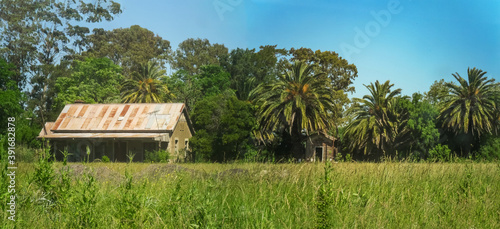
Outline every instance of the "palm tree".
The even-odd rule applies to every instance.
[[[347,126],[345,134],[347,141],[347,147],[354,152],[362,151],[365,155],[373,153],[377,156],[396,156],[397,150],[403,147],[408,141],[409,130],[406,124],[408,120],[408,115],[407,111],[398,109],[397,104],[399,98],[395,97],[401,93],[401,89],[391,90],[394,85],[387,81],[381,85],[377,80],[375,84],[365,85],[369,91],[371,95],[365,95],[362,99],[354,98],[354,105],[349,111],[355,119]]]
[[[146,65],[142,65],[139,70],[139,72],[135,72],[132,76],[132,78],[127,80],[123,82],[121,86],[121,90],[122,102],[127,103],[156,103],[167,102],[171,100],[173,96],[168,89],[166,85],[162,83],[160,79],[165,76],[165,70],[161,70],[157,63],[149,61]]]
[[[450,89],[450,94],[446,95],[444,99],[445,101],[439,117],[442,127],[450,131],[456,135],[465,135],[477,142],[483,134],[490,134],[494,131],[496,119],[498,119],[497,108],[495,100],[497,92],[494,87],[498,87],[498,83],[494,83],[494,79],[489,79],[484,75],[487,73],[475,68],[472,69],[468,68],[468,81],[461,77],[458,73],[452,74],[459,83],[458,85],[449,83],[445,85]],[[474,143],[470,143],[466,147],[466,152],[470,151],[469,145]]]
[[[254,101],[259,107],[257,113],[260,129],[260,133],[272,133],[283,129],[291,135],[292,151],[295,157],[299,158],[303,156],[302,142],[305,138],[303,131],[307,134],[312,131],[327,130],[332,127],[331,116],[335,111],[332,97],[332,93],[328,88],[329,83],[327,78],[324,73],[314,73],[313,69],[315,65],[308,65],[302,62],[295,62],[291,67],[291,71],[287,71],[284,75],[279,75],[277,80],[267,84],[261,84],[254,89],[250,94]]]

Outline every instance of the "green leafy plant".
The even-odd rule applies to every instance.
[[[333,186],[330,174],[332,171],[332,167],[330,162],[326,162],[324,169],[324,175],[321,180],[319,189],[318,189],[315,202],[316,208],[316,228],[326,229],[327,228],[332,228],[331,222],[330,222],[332,215],[331,209],[333,205]]]
[[[47,146],[42,152],[39,158],[38,162],[36,166],[34,175],[31,181],[39,188],[42,193],[42,199],[47,201],[48,206],[49,205],[53,204],[56,198],[54,191],[55,185],[54,186],[55,177],[54,173],[52,156],[50,152],[50,146],[48,143]]]
[[[427,159],[430,161],[438,161],[442,162],[449,161],[450,159],[451,150],[449,149],[447,145],[443,145],[439,144],[430,150],[429,151],[429,155]]]
[[[131,152],[130,150],[126,155],[129,160],[129,162],[130,164],[133,160],[136,154]]]
[[[89,174],[85,174],[83,180],[78,181],[78,186],[75,190],[75,195],[72,201],[74,220],[71,221],[71,226],[74,227],[93,228],[97,227],[97,208],[95,207],[97,203],[97,195],[99,188],[94,177]]]
[[[111,162],[110,161],[109,156],[108,158],[105,154],[103,157],[102,155],[102,162],[107,163]]]
[[[489,161],[493,161],[500,160],[500,137],[496,137],[490,136],[491,137],[487,138],[476,153],[475,158],[476,156],[476,160]]]
[[[90,161],[90,154],[91,152],[89,147],[87,144],[86,149],[87,161],[85,162],[89,163]]]
[[[140,193],[141,189],[134,188],[133,183],[133,176],[127,171],[125,171],[125,175],[126,179],[125,181],[121,186],[121,198],[119,199],[117,211],[115,213],[117,218],[119,218],[122,225],[127,225],[133,228],[136,226],[136,214],[141,210],[141,204],[140,200],[141,198]]]
[[[349,153],[347,153],[345,157],[345,161],[347,162],[351,162],[352,160],[351,154]]]
[[[168,162],[168,161],[170,157],[170,153],[167,151],[163,149],[159,149],[161,150],[150,151],[146,151],[144,161],[147,162],[151,162],[153,163],[158,162],[163,163]]]

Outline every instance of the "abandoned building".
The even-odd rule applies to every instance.
[[[306,142],[306,161],[323,161],[330,160],[334,159],[336,152],[335,147],[334,149],[335,138],[323,132],[317,132],[319,133],[312,134]]]
[[[112,161],[124,162],[133,156],[133,161],[143,161],[146,151],[154,151],[162,148],[170,153],[170,158],[187,160],[189,147],[189,140],[194,133],[191,123],[184,104],[180,103],[168,103],[154,104],[148,103],[138,104],[90,104],[77,103],[66,105],[55,122],[47,122],[37,138],[49,140],[53,152],[58,160],[62,159],[64,150],[69,153],[68,161],[77,161],[88,160],[92,161],[106,156]]]

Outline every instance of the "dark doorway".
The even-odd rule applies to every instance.
[[[127,162],[127,158],[126,153],[127,155],[126,148],[126,142],[115,142],[114,145],[114,153],[116,161],[121,162]]]
[[[316,147],[315,150],[315,157],[316,157],[315,159],[316,161],[320,161],[321,162],[323,158],[323,147]]]

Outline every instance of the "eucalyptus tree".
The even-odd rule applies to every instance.
[[[150,61],[146,64],[142,65],[138,72],[134,72],[131,78],[123,82],[121,86],[121,92],[122,102],[127,103],[156,103],[169,102],[174,96],[172,95],[167,87],[167,85],[162,82],[162,78],[166,78],[165,73],[166,71],[161,69],[157,62]]]
[[[228,58],[228,49],[222,44],[212,44],[206,39],[196,39],[190,38],[180,43],[178,49],[173,53],[172,62],[172,68],[178,70],[183,70],[187,72],[192,75],[199,74],[201,71],[201,66],[206,65],[220,65],[221,61]]]
[[[171,50],[170,42],[151,31],[138,25],[134,25],[129,28],[119,28],[108,31],[101,29],[94,29],[93,34],[88,36],[87,41],[87,50],[81,54],[84,57],[90,56],[99,58],[106,57],[112,60],[116,64],[120,65],[123,70],[122,74],[126,77],[130,77],[131,73],[138,70],[141,65],[147,64],[148,61],[153,59],[163,64],[170,60]]]
[[[55,96],[54,88],[56,78],[64,74],[61,70],[68,70],[67,65],[57,66],[66,57],[82,51],[86,44],[86,37],[90,32],[88,25],[92,23],[98,23],[104,20],[109,21],[122,12],[120,4],[111,0],[98,0],[90,1],[86,0],[76,1],[48,0],[0,0],[0,56],[8,62],[17,66],[14,70],[15,74],[13,78],[20,90],[26,91],[31,90],[29,94],[28,110],[35,111],[38,115],[36,123],[43,125],[48,114],[54,114],[59,111],[52,110]]]
[[[313,73],[314,65],[309,65],[303,62],[296,62],[291,66],[291,70],[282,75],[279,75],[277,79],[267,84],[261,84],[251,91],[251,97],[254,98],[254,103],[258,106],[257,111],[257,119],[261,133],[264,139],[271,133],[284,130],[290,134],[291,138],[292,151],[295,157],[299,158],[303,156],[303,151],[302,142],[310,132],[323,130],[327,130],[333,126],[331,119],[332,113],[335,112],[335,107],[331,92],[328,87],[329,83],[328,79],[324,73]]]

